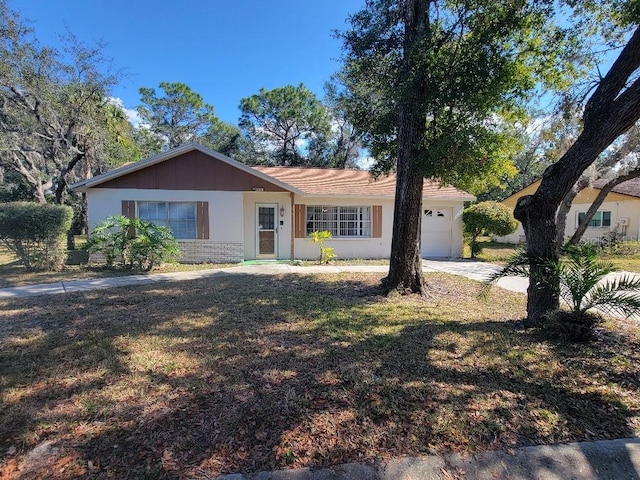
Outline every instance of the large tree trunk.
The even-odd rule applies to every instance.
[[[384,282],[384,287],[387,293],[393,290],[425,294],[426,288],[422,271],[421,244],[421,220],[423,176],[417,167],[416,159],[422,155],[425,132],[425,120],[419,108],[424,90],[424,82],[419,79],[414,79],[411,84],[405,87],[398,114],[397,179],[394,212],[394,220],[389,273]],[[407,0],[404,4],[404,68],[405,78],[410,79],[415,46],[418,40],[425,35],[429,24],[428,12],[429,0]]]
[[[394,290],[425,294],[425,285],[422,270],[421,243],[421,216],[423,177],[417,170],[416,165],[409,153],[414,149],[405,142],[399,142],[399,149],[394,214],[394,220],[389,273],[384,282],[384,287],[387,292]],[[415,122],[410,113],[402,108],[400,124]],[[413,126],[414,131],[418,129]]]
[[[634,125],[640,116],[640,80],[636,79],[627,87],[628,82],[640,65],[640,33],[637,28],[632,37],[588,101],[583,115],[584,129],[575,142],[557,163],[547,168],[538,189],[534,195],[520,198],[513,214],[522,223],[527,239],[527,250],[531,264],[530,285],[528,291],[527,322],[531,325],[539,324],[544,314],[558,308],[558,282],[541,263],[557,261],[557,233],[555,217],[559,204],[588,166],[618,137]]]

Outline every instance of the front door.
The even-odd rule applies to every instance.
[[[276,220],[277,204],[256,204],[256,231],[257,235],[256,242],[256,257],[277,257],[277,229]]]

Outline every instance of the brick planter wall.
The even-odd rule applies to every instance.
[[[240,242],[221,242],[205,240],[198,240],[196,241],[178,241],[181,254],[177,261],[184,263],[237,263],[244,260],[244,245]],[[97,253],[92,253],[89,258],[89,264],[104,264],[104,255]]]
[[[179,246],[181,253],[179,261],[186,263],[236,263],[244,260],[244,245],[240,242],[221,242],[205,240],[199,240],[195,241],[179,241]]]

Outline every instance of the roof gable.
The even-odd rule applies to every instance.
[[[82,191],[95,187],[112,188],[185,190],[209,190],[248,191],[254,189],[269,191],[286,191],[300,193],[297,189],[250,167],[199,145],[192,143],[121,167],[90,179],[72,185],[70,189]]]

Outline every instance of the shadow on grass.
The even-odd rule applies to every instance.
[[[132,287],[35,299],[3,301],[0,331],[0,365],[3,406],[0,412],[0,449],[18,448],[13,466],[5,462],[6,469],[19,467],[24,454],[48,439],[59,449],[47,466],[54,477],[177,478],[237,471],[247,472],[291,466],[317,466],[439,451],[469,451],[550,442],[633,436],[632,422],[638,422],[638,413],[628,406],[640,402],[639,379],[632,376],[640,350],[624,361],[609,360],[619,345],[603,343],[589,352],[549,345],[504,319],[504,311],[523,316],[525,299],[515,294],[494,291],[488,304],[478,305],[477,283],[437,274],[438,294],[428,302],[409,297],[390,299],[379,296],[379,274],[326,276],[230,276],[196,281]],[[38,471],[25,466],[21,478],[37,477]]]

